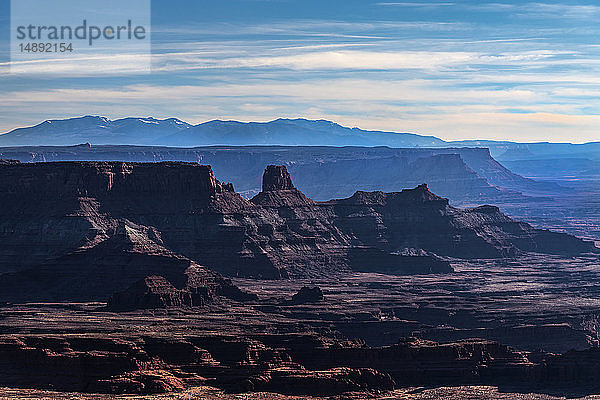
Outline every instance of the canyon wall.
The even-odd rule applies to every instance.
[[[463,210],[450,206],[448,200],[431,193],[426,185],[396,193],[358,192],[346,199],[315,202],[296,189],[285,166],[268,166],[263,175],[263,190],[249,201],[233,191],[233,186],[216,180],[210,167],[192,163],[65,162],[28,164],[5,162],[0,165],[0,240],[0,269],[7,274],[3,284],[7,289],[21,287],[29,282],[59,284],[57,276],[64,275],[86,282],[79,294],[97,298],[125,288],[148,275],[164,276],[169,280],[182,278],[184,269],[192,263],[205,266],[224,275],[275,279],[289,277],[323,276],[357,270],[402,274],[450,272],[452,267],[439,256],[461,258],[489,258],[517,256],[525,251],[567,255],[598,251],[594,245],[568,235],[539,230],[509,218],[492,206]],[[69,298],[68,284],[64,290],[52,289],[61,298]]]

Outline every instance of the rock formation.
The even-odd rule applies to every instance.
[[[115,293],[108,299],[107,308],[111,310],[123,310],[146,309],[180,307],[203,307],[212,303],[218,303],[222,299],[229,299],[239,301],[247,301],[256,300],[256,295],[242,291],[226,279],[213,272],[207,270],[203,267],[192,264],[185,272],[187,282],[184,288],[178,289],[162,276],[148,276],[134,283],[124,291]]]
[[[527,179],[508,170],[494,159],[487,148],[420,148],[264,146],[173,148],[175,147],[93,146],[80,145],[60,147],[17,147],[0,149],[0,158],[18,159],[23,162],[64,161],[89,161],[120,160],[127,162],[183,161],[210,164],[218,177],[230,179],[240,192],[250,198],[261,191],[260,175],[267,164],[286,165],[294,180],[296,186],[312,199],[321,201],[351,196],[356,190],[393,192],[427,182],[432,191],[455,202],[470,204],[507,202],[526,199],[519,191],[527,195],[552,196],[565,190],[559,186]]]
[[[465,258],[492,258],[513,256],[523,252],[534,252],[554,254],[576,254],[588,251],[593,252],[597,251],[592,242],[586,242],[569,235],[535,229],[528,224],[515,221],[500,212],[497,207],[485,206],[464,210],[458,209],[449,205],[448,200],[431,193],[425,183],[414,189],[408,189],[395,193],[371,192],[358,192],[349,198],[322,203],[333,208],[336,226],[363,245],[368,245],[394,251],[410,248],[421,249],[438,255]]]
[[[291,190],[295,189],[290,176],[285,166],[270,165],[267,166],[263,177],[262,190],[264,192],[279,190]]]
[[[543,381],[550,385],[567,385],[571,384],[582,385],[598,384],[600,376],[600,349],[597,347],[580,351],[573,350],[569,351],[564,354],[551,356],[542,363],[541,370],[541,377]]]
[[[505,381],[526,379],[530,375],[534,365],[527,358],[525,354],[491,341],[475,339],[446,343],[440,343],[413,338],[403,338],[396,345],[374,348],[352,344],[309,348],[298,351],[292,347],[290,352],[291,356],[310,369],[319,368],[327,368],[332,365],[355,368],[366,367],[387,373],[401,386],[408,385],[463,384],[499,383]]]
[[[597,349],[558,355],[543,355],[541,360],[532,362],[526,354],[494,342],[478,339],[441,343],[406,337],[393,346],[369,347],[361,343],[327,339],[307,334],[274,335],[264,334],[252,337],[211,334],[170,337],[132,335],[126,338],[113,336],[79,335],[14,335],[0,339],[0,368],[11,373],[0,375],[0,384],[15,387],[39,387],[50,386],[58,390],[103,393],[138,394],[164,393],[202,384],[215,386],[235,392],[266,391],[292,395],[326,396],[358,391],[386,391],[397,387],[435,385],[518,385],[525,387],[536,385],[560,385],[564,388],[586,384],[598,377],[599,358]]]
[[[206,382],[208,377],[212,385],[234,391],[269,391],[301,395],[311,394],[324,395],[334,395],[349,391],[368,390],[391,390],[395,385],[389,375],[369,368],[329,368],[325,370],[308,370],[296,362],[292,361],[284,348],[274,349],[258,341],[242,337],[214,336],[193,336],[181,338],[141,337],[122,338],[116,337],[99,337],[91,335],[68,335],[59,337],[39,336],[22,336],[0,339],[0,368],[11,373],[0,376],[0,384],[23,387],[38,387],[50,385],[57,390],[104,393],[135,394],[163,393],[181,389],[185,386]]]
[[[118,309],[172,306],[200,306],[217,301],[219,296],[238,300],[248,300],[253,297],[238,290],[230,281],[219,274],[165,248],[159,233],[155,229],[134,224],[128,221],[105,219],[103,223],[107,229],[102,236],[71,252],[23,270],[2,275],[0,282],[0,291],[4,300],[16,302],[32,299],[39,301],[65,301],[106,300],[112,293],[123,291],[131,284],[137,281],[128,291],[114,295],[110,302],[111,307]]]
[[[189,293],[183,290],[175,288],[171,283],[161,276],[149,276],[131,285],[127,290],[113,294],[108,301],[107,307],[114,310],[127,309],[165,308],[170,307],[195,306]],[[204,306],[203,300],[199,305]]]
[[[308,286],[304,286],[296,293],[292,297],[292,304],[300,304],[313,303],[321,301],[325,298],[324,297],[322,290],[316,286],[312,287]]]
[[[450,206],[448,200],[431,193],[426,185],[396,193],[357,192],[349,198],[318,203],[309,199],[294,187],[284,166],[268,166],[264,175],[264,190],[249,201],[232,191],[232,186],[218,182],[209,166],[190,163],[57,162],[32,164],[0,164],[0,266],[6,274],[0,281],[0,301],[24,299],[103,299],[148,276],[161,276],[181,290],[187,283],[186,269],[194,265],[201,265],[225,275],[267,278],[323,276],[355,270],[404,274],[449,272],[450,264],[437,256],[465,258],[488,258],[512,256],[527,252],[570,254],[597,251],[593,244],[568,235],[539,230],[512,220],[490,205],[462,211]]]
[[[263,190],[250,200],[253,203],[268,208],[282,209],[287,211],[282,216],[283,218],[295,208],[309,207],[314,214],[316,203],[308,198],[293,185],[291,177],[285,166],[268,165],[263,173]]]

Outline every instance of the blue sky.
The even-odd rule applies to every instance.
[[[0,113],[0,132],[48,119],[94,114],[117,118],[127,116],[177,117],[193,124],[213,119],[235,119],[245,121],[264,121],[282,117],[300,117],[332,120],[347,126],[433,135],[445,139],[506,139],[518,141],[563,141],[578,142],[600,140],[600,8],[592,1],[495,1],[334,1],[292,0],[152,1],[153,73],[129,71],[76,77],[53,74],[10,75],[7,62],[9,1],[0,0],[0,21],[5,29],[0,32]]]

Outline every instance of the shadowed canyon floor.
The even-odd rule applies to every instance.
[[[228,333],[297,332],[335,333],[334,337],[359,337],[372,346],[391,345],[401,337],[416,336],[436,340],[446,336],[450,341],[468,337],[476,337],[497,340],[521,350],[562,352],[572,348],[585,349],[600,339],[596,324],[600,306],[600,266],[597,259],[584,257],[573,259],[545,256],[532,256],[527,260],[511,263],[496,261],[480,261],[453,263],[456,272],[443,275],[392,276],[379,274],[359,273],[339,275],[334,279],[285,281],[238,279],[232,281],[239,287],[259,296],[254,303],[235,303],[220,305],[199,313],[197,309],[161,309],[120,313],[97,310],[103,303],[50,303],[6,304],[0,308],[0,332],[7,334],[29,333],[38,334],[57,334],[121,332],[135,331],[152,333],[167,332],[182,334],[191,330]],[[317,303],[295,304],[287,301],[305,284],[316,284],[324,291],[325,299]],[[536,335],[528,327],[538,326]]]
[[[134,341],[138,338],[161,340],[185,340],[207,348],[212,357],[222,365],[239,369],[241,364],[228,364],[227,360],[247,357],[249,348],[240,345],[245,339],[254,343],[255,359],[246,361],[256,369],[285,368],[286,356],[265,355],[274,348],[283,353],[288,341],[303,343],[300,348],[287,351],[293,361],[308,365],[309,370],[327,370],[331,365],[322,360],[311,343],[315,341],[327,347],[353,338],[365,340],[368,346],[389,346],[408,336],[458,343],[460,339],[478,337],[511,345],[518,352],[492,356],[495,362],[502,364],[497,371],[499,389],[488,387],[465,387],[443,388],[444,380],[434,375],[444,369],[444,356],[420,362],[420,366],[439,387],[424,389],[405,389],[377,394],[358,394],[338,399],[387,398],[428,399],[450,396],[460,399],[482,398],[497,399],[552,399],[598,393],[580,385],[561,388],[561,380],[555,387],[531,374],[517,383],[504,380],[511,375],[506,359],[514,358],[509,364],[527,370],[544,358],[573,349],[585,351],[598,343],[598,318],[600,283],[599,264],[590,256],[571,259],[549,256],[532,256],[520,262],[480,261],[452,263],[456,272],[440,276],[424,275],[403,277],[364,273],[344,274],[331,279],[286,281],[233,279],[235,285],[259,296],[254,303],[234,303],[207,308],[174,308],[116,313],[102,310],[103,303],[73,303],[5,305],[0,308],[0,349],[5,349],[9,340],[19,338],[34,347],[58,350],[61,346],[49,343],[67,341],[71,349],[113,353],[103,345],[81,345],[75,341]],[[211,388],[199,388],[205,378],[187,376],[195,367],[155,367],[185,376],[178,393],[158,395],[149,398],[183,399],[187,396],[220,399],[274,399],[311,398],[310,393],[297,397],[268,393],[248,393],[240,396],[230,392],[231,382],[218,384],[225,392]],[[314,303],[292,304],[289,300],[303,285],[316,285],[323,289],[324,299]],[[4,388],[0,393],[7,398],[37,398],[45,395],[49,398],[62,398],[57,394]],[[234,372],[234,386],[257,371]],[[355,362],[352,355],[338,356],[338,364],[351,366]],[[450,360],[446,367],[462,369],[464,361]],[[226,382],[214,370],[198,368],[196,362],[196,370],[214,374],[219,382]],[[470,378],[460,375],[455,384],[468,386]],[[206,342],[211,338],[220,337],[224,347]],[[299,353],[309,354],[305,361]],[[179,354],[170,350],[171,358]],[[82,394],[78,398],[92,398]]]
[[[128,400],[136,399],[143,400],[188,400],[193,399],[216,400],[315,400],[319,399],[340,400],[430,400],[446,399],[467,400],[550,400],[575,399],[588,400],[599,399],[600,396],[593,395],[567,396],[559,391],[555,394],[519,393],[508,393],[500,391],[496,387],[482,386],[463,386],[465,387],[415,388],[400,389],[384,394],[347,393],[341,397],[288,396],[274,393],[263,392],[246,394],[228,394],[212,387],[200,387],[186,390],[182,392],[162,395],[135,396],[125,395],[112,395],[73,393],[65,393],[49,391],[21,389],[12,389],[0,388],[0,399],[5,400],[21,399],[26,400]]]

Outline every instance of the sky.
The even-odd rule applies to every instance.
[[[10,73],[9,40],[10,13],[9,0],[0,1],[0,133],[46,120],[88,115],[102,115],[113,119],[128,116],[175,117],[194,124],[219,118],[253,122],[296,117],[331,120],[349,127],[433,135],[446,140],[479,139],[568,142],[600,141],[600,4],[594,1],[425,1],[347,0],[343,1],[287,0],[152,0],[152,71],[119,67],[127,63],[116,62],[110,73],[76,75],[54,71],[18,74]]]

